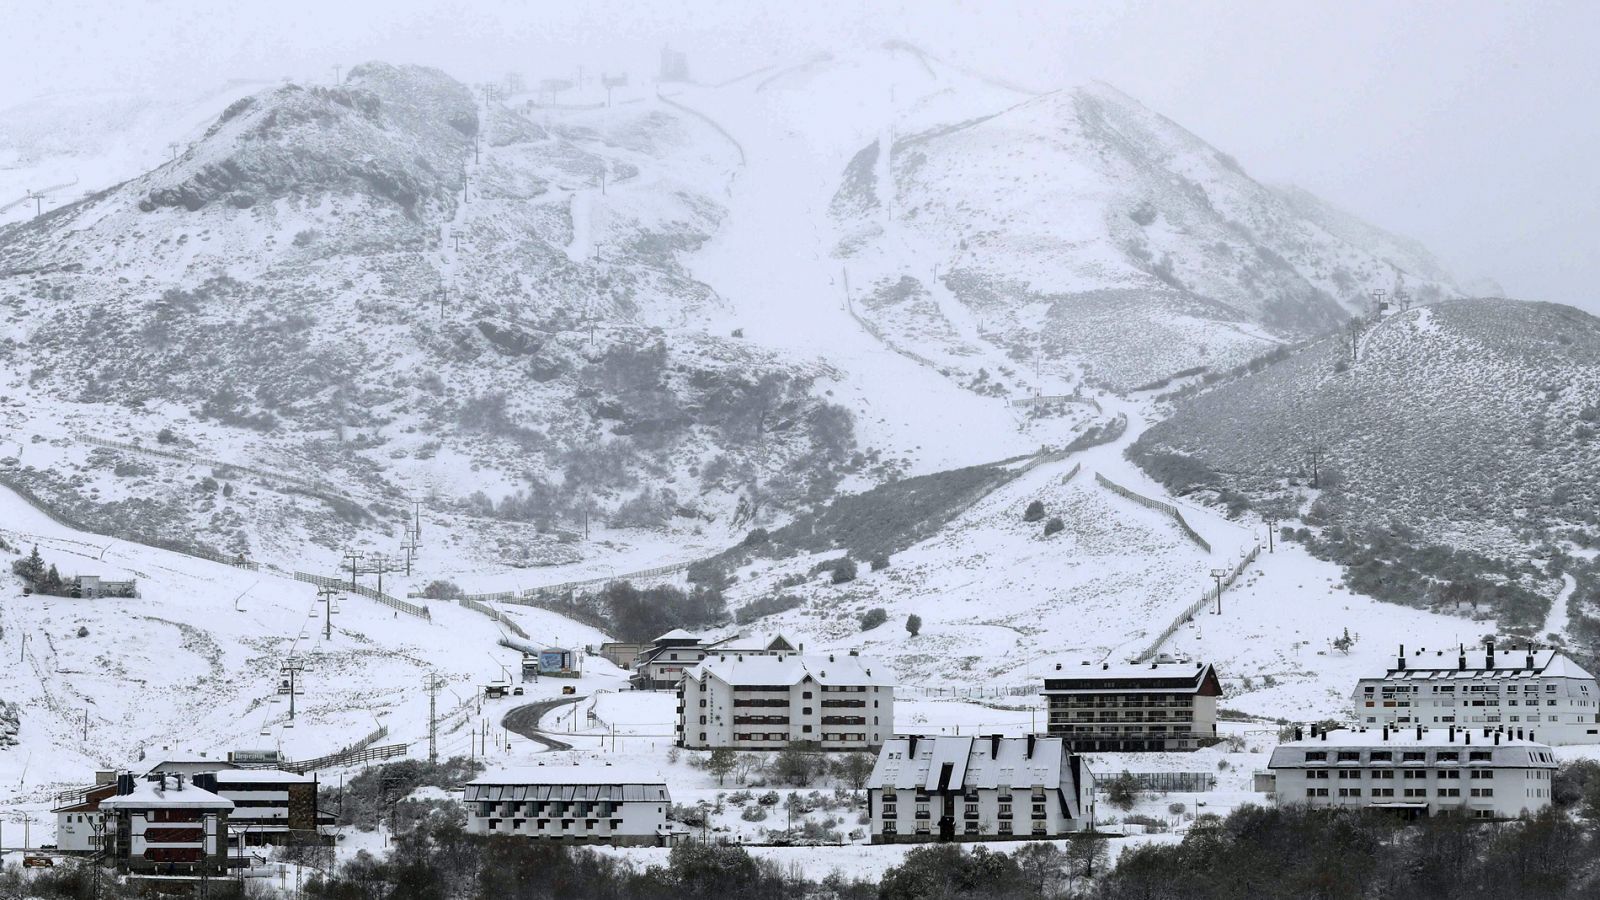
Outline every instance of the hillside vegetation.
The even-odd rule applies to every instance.
[[[1472,300],[1429,306],[1390,316],[1361,334],[1352,353],[1347,334],[1315,343],[1256,374],[1232,381],[1180,403],[1169,418],[1148,430],[1129,453],[1173,490],[1304,517],[1308,524],[1340,527],[1322,538],[1328,554],[1359,567],[1398,563],[1406,555],[1393,548],[1444,545],[1481,555],[1468,569],[1489,576],[1503,616],[1529,627],[1543,615],[1511,587],[1518,584],[1553,597],[1555,581],[1487,563],[1488,558],[1520,559],[1530,541],[1600,530],[1600,320],[1567,306],[1499,300]],[[1427,564],[1414,557],[1403,567],[1427,573],[1452,552],[1439,546]]]

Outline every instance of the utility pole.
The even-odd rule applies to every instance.
[[[1222,580],[1229,572],[1225,569],[1211,569],[1210,574],[1215,579],[1216,585],[1216,614],[1221,615],[1222,611],[1222,590],[1223,592]]]
[[[344,557],[349,563],[351,574],[351,590],[355,591],[357,584],[358,564],[362,556],[359,551],[350,550],[345,553]]]
[[[342,85],[342,79],[341,75],[342,71],[342,65],[336,64],[332,67],[335,75],[335,86]]]
[[[297,693],[297,676],[304,668],[303,662],[297,657],[288,657],[280,669],[280,674],[286,674],[289,679],[289,692],[290,702],[289,717],[292,721],[296,715],[296,708],[295,697]]]
[[[374,571],[377,577],[377,591],[380,596],[382,594],[383,576],[386,571],[393,571],[386,556],[378,555],[374,563]]]
[[[83,717],[82,721],[83,731],[83,741],[87,744],[88,738],[88,711],[86,707],[83,710]]]
[[[330,586],[325,586],[318,589],[318,594],[324,604],[325,610],[325,640],[331,640],[331,610],[333,597],[337,594],[337,590]]]
[[[172,161],[175,161],[177,156],[178,150],[180,146],[178,142],[172,141],[167,145],[169,150]]]
[[[429,695],[429,763],[437,763],[437,722],[436,711],[437,693],[440,686],[440,681],[437,674],[430,674],[427,684]]]
[[[32,198],[36,205],[36,218],[42,214],[42,208],[43,194],[33,194]]]
[[[454,244],[454,252],[459,255],[461,251],[460,244],[460,234],[453,234],[452,236]]]
[[[439,291],[439,305],[440,319],[443,320],[445,313],[446,303],[448,296],[448,287],[441,287]]]

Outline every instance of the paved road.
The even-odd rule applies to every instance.
[[[552,750],[571,750],[573,745],[554,738],[539,730],[538,725],[541,719],[552,710],[563,705],[574,704],[586,699],[586,695],[577,695],[539,701],[514,708],[503,717],[501,725],[504,729],[530,739]]]

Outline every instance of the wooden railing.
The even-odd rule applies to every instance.
[[[336,578],[296,571],[292,574],[296,580],[313,584],[319,587],[328,587],[356,594],[376,601],[404,613],[431,621],[431,614],[427,607],[402,600],[359,584],[354,585],[342,578]]]

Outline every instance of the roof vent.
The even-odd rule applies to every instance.
[[[828,659],[829,662],[831,663],[835,661],[835,658],[833,654],[829,654]]]
[[[1109,664],[1107,663],[1102,663],[1102,670],[1108,670],[1109,668]]]

